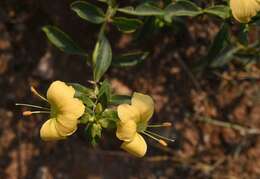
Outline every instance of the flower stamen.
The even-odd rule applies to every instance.
[[[14,105],[19,106],[23,106],[35,108],[41,109],[50,110],[49,108],[44,107],[30,104],[22,103],[17,103]]]
[[[32,86],[31,85],[30,89],[33,94],[45,101],[48,102],[48,100],[39,93],[38,93],[34,87]]]
[[[159,143],[164,146],[167,146],[168,145],[164,140],[156,138],[156,137],[148,133],[146,132],[148,131],[142,131],[143,134],[153,139]]]
[[[175,142],[175,139],[168,138],[160,135],[156,133],[146,130],[145,132],[149,133],[149,134],[160,138],[171,142]]]
[[[50,111],[25,111],[21,114],[24,116],[29,116],[33,114],[37,114],[44,113],[50,114]]]

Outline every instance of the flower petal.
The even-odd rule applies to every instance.
[[[230,6],[233,15],[236,20],[242,23],[248,23],[251,19],[251,18],[255,16],[260,9],[260,6],[259,1],[253,0],[230,0]]]
[[[54,118],[50,118],[52,119],[47,120],[42,126],[40,130],[40,135],[42,139],[46,141],[57,140],[64,139],[64,137],[59,135],[59,132],[58,134],[55,124],[56,126],[56,120]]]
[[[58,113],[63,115],[63,114],[67,116],[70,116],[71,119],[77,119],[82,116],[85,110],[85,105],[84,107],[83,102],[76,98],[69,98],[71,99],[67,99],[63,101],[63,102],[58,109]]]
[[[65,137],[66,136],[72,135],[77,129],[78,120],[67,118],[66,116],[59,115],[56,120],[57,120],[56,123],[56,127],[58,134]]]
[[[75,91],[73,87],[71,86],[66,85],[64,82],[58,81],[54,81],[50,86],[47,92],[47,98],[50,103],[56,104],[58,107],[68,99],[70,99],[74,97]]]
[[[128,142],[124,142],[121,146],[121,148],[125,150],[131,154],[137,157],[143,157],[145,154],[147,150],[147,145],[145,141],[141,135],[137,133],[132,141]]]
[[[135,122],[136,121],[130,120],[129,120],[125,122],[118,122],[117,127],[116,135],[120,140],[127,141],[131,141],[134,137],[136,134],[137,130],[137,126]]]
[[[143,121],[147,121],[152,117],[154,110],[154,104],[153,100],[150,96],[139,93],[134,93],[133,97],[131,101],[132,105],[133,106],[139,110],[141,119]]]
[[[140,119],[140,115],[139,111],[135,107],[128,104],[122,104],[118,106],[117,110],[120,121],[125,122],[129,120],[132,120],[138,122]]]

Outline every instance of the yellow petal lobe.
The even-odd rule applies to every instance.
[[[233,15],[236,20],[242,23],[246,23],[250,22],[252,17],[256,16],[257,13],[260,9],[260,4],[258,0],[230,0],[230,6]]]
[[[152,98],[150,96],[139,93],[134,93],[133,97],[131,101],[132,105],[133,106],[138,109],[142,121],[148,121],[152,116],[154,112],[154,102]]]
[[[138,109],[137,110],[134,106],[127,104],[122,104],[118,106],[117,110],[119,119],[120,119],[120,121],[124,122],[130,120],[132,120],[138,122],[140,119],[140,115]]]
[[[52,118],[52,119],[47,120],[43,125],[40,130],[40,135],[42,139],[43,140],[47,141],[56,140],[64,139],[64,137],[60,136],[58,132],[57,131],[55,122],[56,123],[55,119]]]
[[[136,134],[133,140],[129,142],[123,142],[123,145],[122,143],[121,148],[128,152],[129,153],[137,157],[143,157],[145,154],[147,150],[147,145],[145,141],[141,135],[140,134]]]
[[[121,140],[125,141],[129,141],[133,140],[133,139],[135,136],[137,132],[137,126],[135,122],[136,121],[130,120],[129,120],[125,122],[118,122],[117,127],[116,136]]]
[[[55,104],[59,107],[61,105],[67,100],[73,98],[75,91],[73,87],[71,86],[67,86],[64,82],[58,81],[54,81],[50,86],[47,92],[47,98],[50,103],[54,103]]]

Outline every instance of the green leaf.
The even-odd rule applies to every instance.
[[[230,18],[231,14],[230,13],[230,8],[228,6],[224,5],[218,5],[204,9],[204,12],[210,14],[215,15],[223,19],[227,19]]]
[[[103,128],[107,128],[112,129],[116,128],[116,121],[112,120],[110,119],[112,118],[103,118],[98,121],[99,123],[102,127]]]
[[[93,56],[94,78],[95,81],[99,81],[100,79],[108,69],[110,67],[112,59],[112,52],[110,44],[106,37],[103,34],[99,39],[95,47],[94,51]]]
[[[102,112],[103,111],[103,107],[101,103],[98,103],[95,108],[95,113],[98,114]]]
[[[130,53],[127,53],[113,58],[112,63],[113,66],[122,67],[129,67],[134,66],[143,62],[147,57],[149,53],[147,52],[134,52]]]
[[[220,54],[218,54],[218,55],[210,65],[210,67],[214,68],[221,67],[225,65],[230,62],[230,61],[234,59],[234,55],[240,50],[240,47],[226,47],[226,48],[222,50]]]
[[[66,34],[56,27],[52,26],[46,26],[42,28],[42,29],[46,35],[48,39],[51,43],[62,51],[67,53],[70,54],[80,55],[87,56],[87,55],[72,39]]]
[[[117,121],[118,119],[117,111],[114,109],[107,109],[102,113],[102,117],[105,118],[109,118],[114,121]]]
[[[138,28],[143,24],[142,21],[141,21],[137,19],[128,18],[122,17],[115,17],[114,19],[113,17],[112,24],[113,24],[121,31],[125,33],[130,33],[135,32],[137,28]]]
[[[98,98],[101,102],[104,107],[106,107],[107,106],[110,99],[111,93],[111,88],[109,83],[106,79],[105,81],[103,81],[98,94]]]
[[[111,96],[110,100],[110,104],[114,105],[127,104],[131,104],[131,96],[123,95],[114,95],[112,96]]]
[[[189,16],[193,17],[201,14],[202,12],[201,8],[199,7],[194,3],[190,1],[186,0],[180,0],[176,2],[174,2],[168,5],[165,9],[165,19],[170,19],[175,16]]]
[[[248,24],[240,24],[239,31],[239,33],[237,37],[238,37],[239,42],[245,46],[248,46],[248,39],[249,41],[248,36],[249,28]]]
[[[91,123],[87,124],[84,130],[84,133],[86,136],[90,141],[93,146],[96,146],[98,143],[101,137],[102,130],[102,126],[101,128],[100,124],[92,123],[93,124],[89,124]]]
[[[126,7],[122,8],[120,8],[116,9],[120,12],[132,15],[139,16],[160,16],[164,15],[164,14],[163,10],[154,5],[150,3],[144,3],[140,5],[135,8],[131,6]]]
[[[67,83],[67,84],[72,86],[75,90],[75,94],[74,96],[79,99],[88,107],[93,107],[95,105],[93,101],[92,101],[90,97],[92,97],[94,95],[93,90],[82,85],[77,83]]]
[[[103,128],[107,128],[111,129],[116,128],[116,124],[118,120],[118,118],[117,111],[116,111],[112,109],[106,109],[102,114],[101,119],[98,120],[100,121],[98,121]]]
[[[86,113],[84,113],[83,116],[80,117],[80,122],[85,124],[90,120],[91,116],[90,114]]]
[[[76,97],[81,100],[86,106],[91,108],[92,107],[96,104],[87,96],[83,94],[80,95]]]
[[[108,118],[103,118],[98,121],[102,128],[108,128],[109,124],[109,122],[110,122]]]
[[[93,96],[94,94],[93,90],[82,85],[78,83],[66,83],[71,86],[75,89],[76,93],[75,95],[77,95],[77,93],[82,93],[87,95],[88,96]]]
[[[91,128],[91,134],[92,138],[99,137],[100,138],[101,137],[102,127],[101,128],[100,124],[98,124],[94,123]]]
[[[206,57],[199,61],[195,68],[195,71],[200,71],[204,69],[204,68],[209,66],[210,64],[214,63],[215,60],[217,60],[217,56],[220,54],[223,49],[227,47],[229,40],[229,35],[228,30],[229,32],[229,26],[227,23],[223,23],[221,28],[218,33],[214,39],[214,40],[212,44]]]
[[[91,22],[97,24],[103,23],[105,21],[105,17],[104,13],[101,9],[94,5],[83,1],[76,1],[71,4],[71,9],[77,13],[77,15],[83,19]]]
[[[115,0],[97,0],[99,1],[107,4],[112,7],[114,7],[116,3]]]
[[[228,34],[229,26],[227,23],[223,23],[223,24],[220,30],[216,36],[211,46],[207,57],[208,59],[209,60],[218,54],[227,44],[229,37],[229,32]]]

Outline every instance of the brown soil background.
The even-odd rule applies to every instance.
[[[62,1],[38,0],[1,0],[0,5],[0,159],[0,178],[7,179],[83,179],[87,178],[94,179],[103,178],[108,179],[133,178],[165,179],[169,178],[184,179],[189,178],[198,179],[202,178],[231,179],[260,179],[260,140],[259,135],[242,135],[240,131],[199,121],[203,117],[207,116],[222,121],[239,124],[249,128],[260,129],[260,105],[259,101],[260,75],[260,68],[256,65],[251,65],[245,69],[240,66],[230,65],[223,71],[208,72],[198,78],[191,74],[191,69],[194,61],[198,60],[206,54],[210,42],[218,30],[220,22],[216,19],[199,18],[187,21],[188,25],[187,31],[176,33],[169,29],[164,29],[143,41],[137,44],[133,44],[133,37],[128,35],[121,35],[114,29],[110,27],[109,38],[115,52],[126,52],[130,49],[147,49],[152,53],[144,64],[130,68],[112,68],[106,76],[111,82],[114,90],[122,94],[129,94],[134,91],[150,94],[156,102],[156,114],[153,119],[153,123],[170,121],[174,124],[173,128],[159,131],[164,135],[171,137],[176,137],[176,142],[170,144],[167,148],[163,148],[148,139],[149,149],[147,156],[141,159],[137,159],[120,150],[119,143],[114,135],[108,134],[103,137],[99,146],[93,149],[79,132],[65,141],[53,142],[42,142],[39,137],[39,130],[46,117],[41,115],[25,118],[21,116],[21,110],[26,110],[13,106],[17,102],[24,102],[36,104],[40,104],[39,100],[30,94],[29,87],[33,85],[42,92],[46,91],[51,81],[59,79],[67,82],[79,82],[87,85],[87,80],[91,79],[91,70],[82,58],[67,55],[57,50],[49,44],[41,30],[42,26],[49,24],[56,24],[71,36],[90,52],[95,44],[96,36],[99,27],[83,21],[69,10],[69,2]]]

